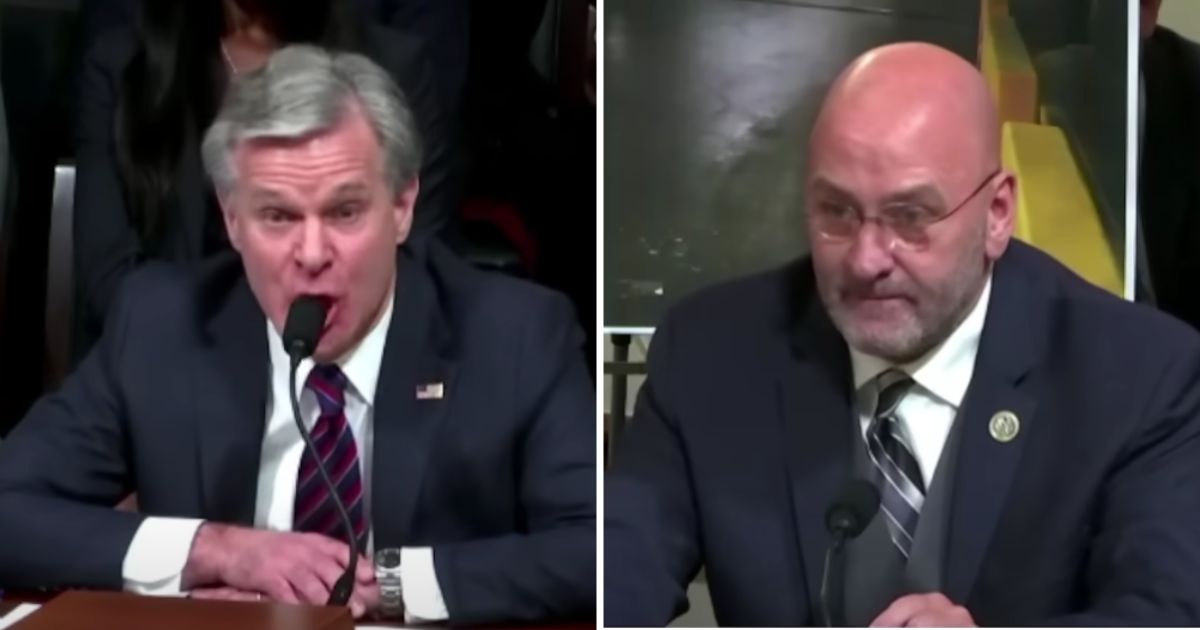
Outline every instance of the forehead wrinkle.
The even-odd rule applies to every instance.
[[[360,169],[370,172],[375,170],[382,171],[381,155],[374,134],[360,116],[344,116],[336,125],[320,132],[299,138],[258,138],[248,140],[237,149],[236,160],[241,173],[255,178],[302,179],[305,183],[339,175],[346,171]]]
[[[243,170],[244,180],[254,188],[254,198],[261,198],[263,194],[295,200],[307,196],[318,196],[322,198],[337,195],[353,194],[357,189],[370,189],[366,178],[370,177],[371,166],[368,161],[354,157],[347,159],[347,154],[311,159],[305,156],[299,156],[280,161],[263,161]]]

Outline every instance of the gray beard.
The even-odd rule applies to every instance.
[[[898,364],[909,363],[921,357],[949,337],[967,316],[980,297],[990,269],[975,279],[965,277],[969,267],[963,266],[963,273],[953,277],[953,285],[957,287],[970,284],[970,288],[955,295],[955,302],[946,312],[934,312],[932,325],[924,326],[918,311],[913,318],[906,319],[901,329],[894,328],[881,336],[875,337],[859,334],[854,331],[847,315],[830,308],[831,319],[849,346],[860,352]]]

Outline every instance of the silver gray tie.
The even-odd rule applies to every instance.
[[[895,413],[900,402],[914,384],[913,380],[901,371],[889,370],[877,378],[876,383],[879,393],[876,409],[866,435],[867,449],[875,470],[875,482],[881,495],[881,508],[891,539],[904,558],[908,558],[925,496],[925,487],[918,462],[904,436],[900,419]]]

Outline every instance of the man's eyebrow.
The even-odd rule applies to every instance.
[[[882,198],[883,205],[899,203],[911,203],[929,206],[938,206],[946,204],[944,198],[937,187],[929,183],[921,183],[910,187],[889,193]],[[848,201],[856,201],[855,195],[849,191],[824,178],[818,177],[812,183],[813,191],[820,194],[827,194]]]
[[[929,206],[944,206],[946,202],[939,189],[930,183],[922,183],[887,194],[882,200],[884,204],[907,203]]]
[[[285,197],[279,193],[269,189],[259,188],[251,191],[249,195],[250,200],[254,202],[263,202],[286,203],[287,201]]]
[[[332,198],[342,198],[356,196],[360,196],[368,194],[370,189],[364,182],[347,182],[336,187],[331,195]]]
[[[852,202],[855,198],[853,194],[830,181],[822,177],[818,177],[812,182],[812,187],[815,193],[832,195]]]

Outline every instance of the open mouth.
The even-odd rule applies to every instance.
[[[322,296],[321,298],[324,304],[326,311],[326,319],[322,331],[325,332],[332,328],[337,319],[340,304],[337,299],[327,296]]]

